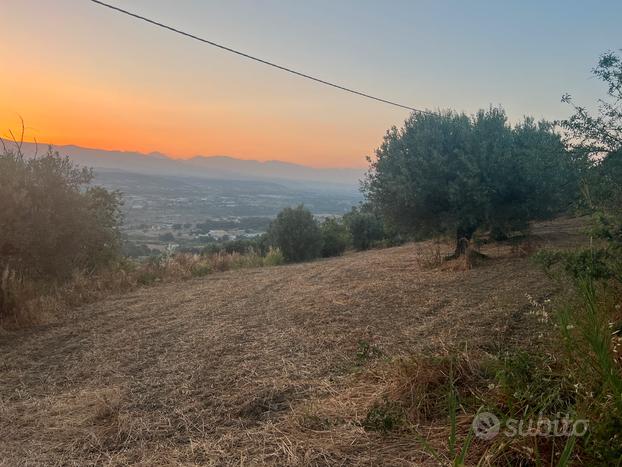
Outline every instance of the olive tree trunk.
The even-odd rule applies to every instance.
[[[455,251],[451,258],[457,259],[466,254],[467,254],[470,244],[471,240],[476,228],[472,227],[468,227],[466,228],[458,228],[456,232],[456,242]]]

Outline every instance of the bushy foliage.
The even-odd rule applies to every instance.
[[[562,101],[569,103],[574,109],[574,114],[569,118],[560,122],[561,127],[567,131],[567,143],[590,155],[592,164],[585,176],[583,187],[586,207],[595,214],[595,225],[594,236],[608,241],[608,251],[622,257],[622,57],[613,52],[607,52],[601,56],[596,66],[592,71],[594,76],[602,81],[607,89],[607,98],[598,100],[597,115],[593,115],[584,107],[574,104],[569,94],[563,96]]]
[[[344,216],[344,222],[348,229],[352,240],[353,247],[357,250],[366,250],[370,248],[375,244],[385,239],[385,230],[382,218],[373,212],[364,208],[360,208],[354,207],[351,211]]]
[[[283,254],[278,248],[274,248],[270,247],[265,254],[263,261],[263,266],[276,266],[285,263],[285,259]]]
[[[592,209],[596,208],[604,212],[620,216],[622,213],[622,148],[614,152],[605,154],[601,159],[594,161],[593,166],[585,176],[584,185],[584,192],[586,204],[588,209]]]
[[[262,256],[266,255],[270,249],[269,240],[267,234],[263,234],[253,238],[241,238],[233,240],[228,240],[219,242],[215,241],[212,241],[202,248],[198,250],[193,250],[193,252],[197,252],[206,255],[221,253],[225,253],[229,254],[233,253],[246,254],[256,253]]]
[[[44,156],[26,159],[19,151],[4,150],[0,157],[0,270],[9,269],[33,279],[60,280],[67,278],[75,271],[81,269],[92,270],[107,264],[118,257],[120,245],[118,227],[120,223],[120,194],[91,185],[93,177],[92,171],[75,165],[67,158],[61,157],[50,149]]]
[[[618,256],[605,248],[580,248],[568,251],[560,250],[540,250],[534,256],[534,260],[541,264],[547,272],[551,273],[559,270],[571,278],[576,281],[588,278],[595,280],[605,280],[617,277],[622,281],[622,275],[618,275],[622,270],[618,271],[617,260]]]
[[[343,222],[333,218],[328,218],[321,224],[322,244],[322,248],[321,253],[322,257],[326,257],[339,256],[343,254],[351,241],[350,234],[347,227]]]
[[[278,247],[283,254],[287,262],[296,262],[310,260],[319,257],[322,249],[322,234],[318,223],[314,218],[311,212],[301,205],[295,208],[286,208],[281,211],[276,218],[270,225],[268,233],[270,240],[274,246]]]
[[[584,172],[583,183],[584,206],[593,216],[592,237],[602,241],[595,245],[573,251],[560,252],[542,251],[535,257],[550,271],[557,265],[575,281],[586,280],[600,281],[614,279],[622,283],[622,109],[622,58],[610,52],[601,56],[596,67],[592,70],[594,75],[602,80],[607,87],[608,99],[600,100],[598,104],[598,115],[593,116],[583,107],[575,105],[568,94],[563,97],[563,101],[571,104],[575,111],[574,115],[559,123],[567,132],[567,144],[591,156],[590,164]]]
[[[622,57],[613,52],[607,52],[601,56],[596,66],[592,71],[595,77],[603,81],[607,88],[607,98],[598,101],[598,110],[596,116],[592,115],[585,107],[574,104],[570,94],[565,94],[561,100],[573,106],[575,112],[570,118],[560,122],[561,126],[568,132],[568,144],[576,145],[594,155],[612,154],[618,152],[622,149],[622,104]]]
[[[364,186],[365,195],[372,205],[387,221],[405,231],[423,235],[447,233],[469,240],[478,228],[490,228],[501,232],[524,228],[529,220],[548,218],[567,209],[578,192],[579,176],[582,162],[581,155],[567,152],[559,135],[554,132],[551,124],[526,119],[514,127],[509,125],[504,111],[498,107],[486,111],[482,110],[471,117],[451,111],[413,114],[401,129],[393,128],[388,131],[370,166]]]

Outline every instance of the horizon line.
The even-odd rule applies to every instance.
[[[138,150],[84,146],[72,143],[62,144],[45,142],[41,142],[34,139],[24,138],[21,143],[30,144],[35,144],[40,147],[50,147],[54,148],[65,147],[72,147],[80,149],[109,152],[136,154],[146,157],[155,157],[158,155],[173,161],[186,161],[198,158],[210,159],[211,158],[227,158],[240,161],[255,162],[264,164],[269,163],[281,163],[299,167],[321,170],[361,170],[368,169],[369,165],[353,166],[318,166],[306,164],[279,159],[263,159],[225,154],[218,154],[206,155],[202,154],[186,155],[177,155],[169,154],[156,150],[146,152]],[[12,138],[4,136],[0,136],[0,138],[11,145],[18,144]]]

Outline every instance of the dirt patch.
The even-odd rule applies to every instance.
[[[260,391],[252,396],[252,399],[240,403],[240,409],[238,412],[238,416],[254,421],[264,421],[273,419],[282,412],[290,409],[297,392],[295,388],[289,388],[277,389],[273,388]]]

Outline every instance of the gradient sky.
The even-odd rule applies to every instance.
[[[0,77],[0,135],[18,127],[20,114],[27,124],[27,140],[144,152],[159,151],[178,157],[201,155],[228,155],[249,159],[277,159],[321,167],[363,166],[389,126],[402,124],[408,112],[306,81],[123,16],[84,0],[1,0],[0,45],[4,67]],[[555,0],[491,1],[385,0],[243,0],[108,0],[114,4],[240,50],[327,79],[418,108],[452,108],[470,113],[491,104],[504,106],[513,121],[527,114],[551,120],[569,115],[569,106],[560,103],[561,94],[569,91],[579,103],[592,103],[604,89],[589,73],[601,52],[622,48],[622,1]]]

